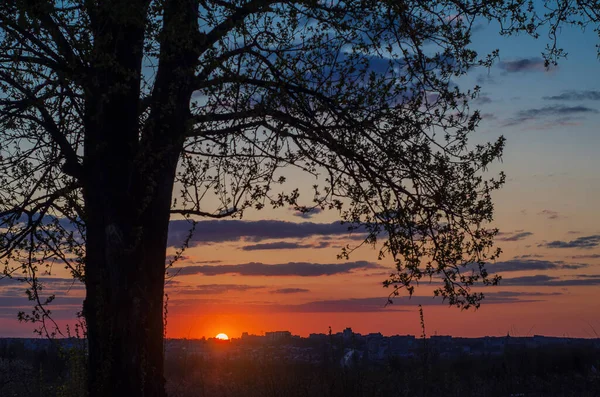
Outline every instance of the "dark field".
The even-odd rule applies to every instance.
[[[511,396],[528,397],[571,396],[575,397],[600,396],[600,375],[597,370],[600,363],[600,352],[596,349],[554,347],[508,351],[503,355],[464,356],[456,358],[442,358],[432,351],[422,350],[413,358],[390,358],[381,363],[372,363],[356,359],[351,368],[342,368],[334,351],[318,363],[300,363],[287,359],[273,358],[272,349],[255,358],[222,356],[209,358],[194,354],[172,355],[165,362],[168,393],[172,397],[212,396],[251,397],[265,396],[316,397],[402,396],[441,397],[476,396],[480,397]],[[34,352],[13,346],[0,349],[0,396],[36,397],[71,396],[85,396],[85,352],[78,346],[68,348],[56,347]]]

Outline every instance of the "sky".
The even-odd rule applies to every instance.
[[[417,305],[423,305],[426,333],[472,337],[490,335],[526,336],[535,334],[594,338],[600,330],[600,213],[596,207],[600,193],[600,130],[600,64],[595,47],[598,39],[595,33],[563,28],[559,44],[567,50],[568,57],[549,70],[544,67],[541,54],[546,42],[523,36],[500,37],[495,26],[480,25],[475,33],[473,47],[483,54],[499,47],[501,56],[490,69],[479,68],[455,82],[462,88],[480,85],[482,94],[473,104],[482,111],[483,121],[472,137],[473,143],[491,141],[502,135],[508,139],[503,159],[489,170],[489,177],[502,170],[508,175],[506,185],[493,196],[496,208],[494,225],[501,230],[496,242],[504,250],[499,260],[487,268],[504,276],[499,286],[482,289],[486,296],[480,309],[461,311],[432,298],[433,285],[421,284],[412,299],[402,296],[385,306],[390,290],[382,289],[382,281],[394,270],[391,261],[377,261],[377,250],[362,246],[347,261],[336,258],[343,244],[358,244],[360,236],[348,234],[337,222],[337,213],[324,211],[301,215],[287,208],[246,213],[243,220],[206,220],[199,222],[190,247],[170,271],[166,286],[168,297],[168,337],[187,338],[211,337],[221,332],[237,338],[244,332],[257,334],[283,329],[302,336],[350,327],[359,333],[380,332],[385,335],[421,333]],[[17,322],[16,311],[29,309],[21,284],[0,282],[0,336],[32,336],[33,325]],[[61,326],[71,321],[85,294],[82,286],[59,274],[44,280],[48,291],[56,292],[55,317]],[[171,221],[169,254],[190,228],[184,220]],[[299,175],[296,184],[309,186],[311,179]]]

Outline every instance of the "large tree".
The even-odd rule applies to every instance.
[[[533,12],[526,2],[442,0],[430,2],[375,1],[175,0],[5,0],[0,3],[0,250],[5,275],[17,276],[31,284],[28,293],[38,309],[27,319],[48,320],[47,300],[41,299],[39,273],[61,264],[86,285],[84,310],[89,348],[89,395],[163,396],[163,298],[168,227],[171,215],[221,218],[240,214],[247,208],[318,206],[338,211],[343,222],[368,232],[366,240],[394,259],[398,270],[386,283],[394,288],[411,288],[423,277],[440,276],[443,285],[434,292],[459,306],[477,305],[482,296],[469,290],[474,281],[495,282],[483,266],[498,253],[493,248],[491,191],[499,187],[504,178],[485,180],[482,172],[501,155],[504,139],[484,145],[468,145],[467,138],[479,121],[478,111],[469,112],[468,102],[478,91],[462,91],[450,81],[476,65],[487,65],[493,58],[480,59],[469,47],[472,26],[477,16],[514,22],[506,29],[533,32],[539,21],[526,19]],[[292,168],[315,175],[316,183],[305,202],[306,191],[289,189],[285,178]]]

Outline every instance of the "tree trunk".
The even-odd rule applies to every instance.
[[[162,309],[166,247],[172,180],[165,175],[160,186],[138,225],[129,228],[126,220],[113,219],[110,223],[102,220],[88,228],[87,242],[86,277],[87,294],[84,309],[88,328],[90,397],[118,395],[164,397],[163,358],[163,326]]]
[[[133,159],[122,160],[108,157],[100,162],[99,170],[86,190],[87,235],[86,240],[86,296],[84,312],[87,323],[89,350],[89,397],[119,395],[153,397],[165,397],[163,370],[163,300],[166,252],[171,199],[178,156],[181,149],[181,139],[169,144],[162,142],[166,148],[161,151],[156,147],[155,156],[142,166],[136,165]],[[133,169],[132,176],[122,176],[118,173],[119,165],[124,169]],[[122,179],[130,180],[128,188],[122,189]]]
[[[119,236],[119,232],[113,225],[107,225],[105,236],[97,236],[105,240],[105,246],[100,249],[91,249],[93,244],[102,246],[102,242],[92,238],[87,248],[94,254],[88,253],[87,262],[88,274],[92,273],[92,268],[100,268],[96,279],[90,275],[85,305],[85,312],[88,330],[89,356],[89,375],[90,397],[118,395],[164,397],[163,360],[163,326],[162,311],[165,253],[165,237],[161,236],[166,228],[163,221],[158,219],[149,227],[143,227],[140,231],[140,246],[145,251],[132,256],[126,252],[132,243],[129,239],[110,241],[114,236]],[[106,258],[106,252],[124,260]]]
[[[141,63],[147,1],[126,2],[129,14],[115,16],[115,11],[109,7],[104,9],[106,16],[95,36],[96,63],[94,77],[86,95],[84,194],[86,217],[86,246],[84,315],[87,323],[89,350],[89,396],[165,397],[163,370],[163,299],[167,237],[171,199],[178,159],[182,149],[189,120],[189,106],[198,57],[195,38],[198,34],[198,0],[169,0],[164,3],[159,64],[150,101],[149,116],[143,125],[139,124]]]

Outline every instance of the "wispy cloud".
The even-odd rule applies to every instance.
[[[39,277],[38,280],[39,285],[43,288],[43,292],[45,295],[58,294],[64,294],[76,291],[82,291],[86,288],[83,283],[76,279],[72,278],[44,277]],[[0,295],[4,295],[9,293],[13,293],[17,296],[24,296],[24,290],[30,286],[16,278],[6,279],[0,281]]]
[[[387,312],[394,313],[412,310],[418,305],[439,306],[448,305],[448,301],[444,301],[439,297],[426,296],[398,297],[393,299],[392,304],[388,304],[387,296],[339,299],[329,300],[316,300],[298,304],[281,304],[274,302],[242,302],[200,299],[186,299],[173,301],[175,308],[197,307],[202,306],[205,311],[214,311],[220,313],[241,311],[247,312],[292,313],[360,313]],[[501,291],[485,292],[484,304],[515,304],[542,301],[554,296],[563,295],[559,292],[538,292]]]
[[[473,101],[477,104],[482,105],[492,103],[493,101],[489,95],[482,95],[484,94],[480,95]]]
[[[204,285],[199,285],[191,287],[176,288],[173,292],[178,294],[193,295],[207,295],[222,294],[228,292],[242,292],[250,290],[266,288],[263,286],[257,286],[241,284],[206,284]]]
[[[499,68],[509,73],[528,72],[541,72],[546,71],[545,63],[543,59],[538,57],[532,57],[530,58],[526,58],[506,61],[502,61],[498,63]]]
[[[600,245],[600,235],[593,235],[589,236],[580,237],[574,240],[568,241],[563,241],[557,240],[545,243],[537,245],[541,247],[552,248],[570,248],[587,249],[596,247]]]
[[[497,120],[498,118],[495,114],[491,113],[482,113],[481,116],[482,120]]]
[[[353,270],[382,268],[382,266],[371,262],[363,261],[357,261],[353,262],[328,264],[301,262],[291,262],[280,264],[267,264],[256,262],[242,264],[224,265],[211,265],[190,266],[170,269],[168,274],[189,275],[200,274],[208,276],[227,274],[237,274],[245,276],[299,276],[303,277],[320,276],[326,276],[352,272]]]
[[[531,259],[514,259],[502,262],[498,262],[486,265],[486,269],[491,272],[497,273],[519,271],[544,270],[573,269],[578,269],[588,267],[588,264],[578,263],[566,263],[562,261],[551,261]]]
[[[594,114],[599,113],[597,109],[592,108],[580,105],[575,106],[557,105],[553,105],[540,108],[534,108],[522,110],[516,113],[515,117],[508,120],[502,125],[505,127],[515,126],[529,121],[536,120],[547,117],[559,117],[554,124],[563,124],[574,123],[574,119],[570,116],[578,115],[577,116],[588,114]]]
[[[515,259],[520,259],[537,258],[542,258],[545,256],[538,254],[523,254],[525,255],[516,256]]]
[[[561,295],[561,292],[544,293],[546,292],[518,291],[501,291],[487,292],[483,291],[485,298],[483,302],[495,304],[504,303],[514,303],[528,301],[526,302],[541,300],[542,297]],[[447,304],[447,303],[438,298],[434,298],[426,296],[416,296],[412,298],[404,297],[398,302],[398,298],[393,298],[393,304],[396,305],[424,305]]]
[[[355,298],[332,300],[318,300],[296,305],[283,305],[279,310],[294,312],[312,312],[316,313],[323,312],[339,313],[350,312],[374,312],[387,310],[390,311],[403,311],[398,308],[399,305],[386,307],[387,299],[386,297],[380,296],[381,297],[359,298]]]
[[[600,91],[592,90],[583,90],[579,91],[571,90],[562,93],[558,95],[550,96],[546,96],[542,99],[549,100],[574,101],[583,101],[587,100],[592,101],[600,101]]]
[[[52,311],[54,312],[59,309],[67,309],[71,310],[71,314],[76,314],[72,310],[76,308],[81,308],[83,301],[83,297],[59,296],[52,302]],[[23,295],[22,297],[10,296],[4,296],[0,297],[0,308],[22,308],[31,309],[34,304]],[[16,317],[16,311],[12,314]]]
[[[533,276],[527,276],[511,278],[506,278],[501,281],[501,284],[507,286],[552,286],[557,287],[580,286],[593,286],[600,285],[600,275],[579,275],[572,278],[568,278],[566,279],[558,277],[545,275],[535,275]]]
[[[585,255],[575,255],[570,258],[577,259],[598,259],[600,258],[600,254],[589,254]]]
[[[280,288],[282,289],[277,289],[269,292],[272,294],[290,294],[303,293],[310,292],[310,290],[309,289],[299,288]]]
[[[484,74],[480,74],[476,77],[476,81],[478,85],[498,84],[496,83],[498,83],[496,79],[491,75],[488,73]]]
[[[190,245],[201,243],[214,243],[245,240],[256,242],[268,239],[303,238],[314,236],[350,236],[347,225],[343,225],[339,222],[325,223],[302,222],[300,223],[272,220],[249,221],[235,220],[211,220],[198,222],[190,241]],[[189,233],[191,226],[187,221],[178,220],[169,222],[169,246],[179,246],[184,242]],[[351,236],[356,236],[362,233],[354,231]]]
[[[247,245],[240,248],[245,251],[266,250],[272,250],[295,249],[320,249],[329,247],[330,243],[326,241],[323,241],[316,244],[302,244],[294,242],[278,241],[276,242]]]
[[[412,297],[397,297],[392,299],[392,304],[388,304],[388,297],[378,297],[356,298],[329,300],[319,300],[297,305],[286,305],[280,309],[287,311],[296,312],[366,312],[389,311],[403,311],[410,307],[414,308],[418,305],[448,305],[448,302],[438,297],[426,296],[414,296]],[[519,303],[543,300],[547,296],[561,295],[559,293],[527,292],[499,291],[485,293],[485,298],[484,302],[488,304]]]
[[[558,212],[546,209],[545,209],[538,213],[538,215],[540,215],[544,216],[548,219],[557,219],[560,217]]]
[[[518,241],[526,238],[534,234],[530,232],[519,232],[509,235],[507,235],[508,233],[499,234],[498,240],[503,241]]]

